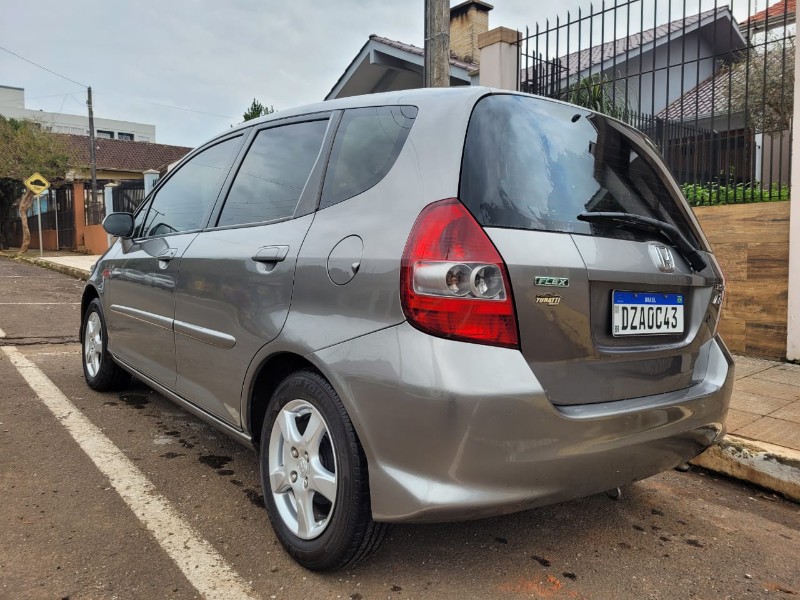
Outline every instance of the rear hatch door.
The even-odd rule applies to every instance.
[[[721,274],[689,209],[659,156],[645,137],[617,121],[573,106],[527,96],[497,94],[483,98],[475,107],[468,130],[462,168],[460,199],[484,227],[508,266],[519,324],[521,350],[554,404],[565,405],[595,403],[652,395],[691,386],[702,345],[714,335],[721,298]]]

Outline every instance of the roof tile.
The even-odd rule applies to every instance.
[[[96,157],[97,169],[127,171],[143,171],[151,169],[158,169],[179,159],[186,155],[193,148],[153,143],[96,138]],[[69,157],[69,164],[73,167],[85,167],[90,164],[89,149],[89,138],[85,136],[68,134],[54,134],[64,141]]]

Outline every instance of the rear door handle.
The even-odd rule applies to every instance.
[[[283,261],[288,254],[289,248],[288,246],[267,246],[259,249],[252,257],[253,261],[264,263],[275,263]]]

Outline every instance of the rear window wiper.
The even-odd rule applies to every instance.
[[[697,272],[701,271],[707,267],[707,262],[698,249],[694,247],[676,227],[666,222],[656,219],[631,213],[617,212],[584,212],[576,216],[578,220],[588,222],[609,222],[638,229],[658,232],[670,241],[687,261],[693,270]]]

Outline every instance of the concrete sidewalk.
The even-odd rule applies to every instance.
[[[791,364],[740,356],[736,356],[736,377],[730,410],[727,420],[728,434],[719,445],[711,448],[692,462],[699,466],[759,485],[782,494],[800,503],[800,365]],[[86,280],[94,264],[101,257],[68,252],[45,252],[43,258],[34,250],[20,257],[13,252],[5,251],[2,255],[21,260]]]
[[[90,255],[66,251],[45,251],[41,256],[38,250],[30,250],[24,255],[19,255],[15,250],[1,251],[0,255],[13,259],[27,262],[83,280],[87,280],[94,265],[100,257],[99,255]]]

